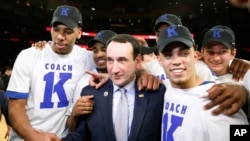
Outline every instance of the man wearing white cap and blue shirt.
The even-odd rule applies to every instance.
[[[162,123],[162,141],[195,141],[193,140],[202,141],[229,141],[230,133],[229,128],[231,124],[243,125],[247,125],[249,124],[245,114],[242,110],[231,116],[226,116],[221,114],[216,116],[211,115],[211,110],[204,110],[202,106],[211,100],[200,96],[216,83],[204,80],[197,75],[195,68],[195,63],[198,58],[198,56],[195,51],[195,42],[189,30],[184,26],[170,26],[169,28],[160,32],[157,46],[158,46],[160,54],[159,60],[165,71],[169,79],[166,83],[167,88],[164,99],[164,105]]]
[[[9,98],[9,117],[12,128],[12,131],[9,138],[10,141],[49,141],[53,140],[58,141],[67,134],[68,130],[66,126],[66,121],[67,119],[66,112],[72,100],[74,89],[80,77],[85,73],[84,70],[91,70],[95,68],[95,65],[92,58],[92,53],[76,45],[75,46],[75,41],[81,37],[82,29],[81,30],[82,20],[82,16],[79,10],[75,7],[66,5],[62,5],[57,7],[53,15],[51,24],[52,26],[51,32],[52,42],[47,44],[43,50],[38,50],[33,47],[22,50],[19,54],[15,62],[12,73],[6,93]]]

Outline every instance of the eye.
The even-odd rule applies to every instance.
[[[213,55],[214,53],[214,52],[210,50],[206,50],[206,51],[209,55]]]
[[[93,53],[95,53],[96,55],[97,51],[96,49],[92,49]]]
[[[53,31],[58,32],[59,32],[59,28],[55,27],[53,27]]]
[[[168,52],[164,52],[163,55],[165,58],[170,58],[172,55],[172,53]]]
[[[188,56],[190,54],[189,51],[185,50],[187,51],[183,51],[182,54],[182,56]]]
[[[66,29],[65,32],[66,34],[70,34],[74,33],[74,30],[70,29]]]
[[[107,63],[112,63],[113,61],[113,59],[108,57],[107,59]]]

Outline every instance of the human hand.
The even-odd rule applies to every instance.
[[[42,50],[45,46],[47,42],[48,41],[37,41],[39,42],[32,43],[32,47],[35,47],[37,49],[41,49]]]
[[[28,139],[25,139],[25,141],[60,141],[62,140],[55,135],[57,134],[45,132],[38,130],[35,129],[34,132],[35,130],[34,134],[32,131],[32,135],[31,133]]]
[[[142,73],[141,75],[140,73],[138,80],[137,78],[137,82],[138,90],[157,90],[159,87],[160,83],[162,83],[162,81],[158,78],[155,76],[151,74],[146,73]]]
[[[235,58],[230,65],[230,71],[233,75],[233,79],[236,81],[242,80],[246,73],[250,68],[250,62],[246,60],[242,59]]]
[[[86,71],[86,73],[91,75],[92,76],[89,80],[89,85],[96,88],[97,89],[104,85],[107,81],[108,81],[109,77],[107,73],[97,73],[89,71]]]
[[[229,82],[225,83],[221,83],[213,85],[207,92],[208,92],[208,98],[212,101],[207,104],[206,104],[204,108],[207,109],[209,109],[217,105],[219,106],[211,112],[213,113],[211,114],[216,115],[222,113],[226,115],[230,115],[234,114],[240,110],[247,101],[248,97],[248,92],[246,88],[242,85],[240,83],[232,82]]]
[[[137,40],[139,42],[140,46],[148,47],[148,44],[144,38],[142,38],[138,37]]]
[[[78,99],[73,108],[72,114],[74,115],[72,116],[77,116],[85,114],[90,114],[93,110],[94,103],[93,100],[94,96],[93,95],[89,95],[87,96],[82,96]]]

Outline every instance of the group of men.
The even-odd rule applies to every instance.
[[[157,31],[157,48],[159,52],[159,63],[163,69],[168,79],[161,83],[151,75],[138,75],[142,66],[141,46],[136,38],[127,34],[118,34],[109,30],[100,31],[97,35],[89,44],[93,51],[88,51],[75,45],[75,41],[81,37],[81,27],[82,23],[81,14],[76,7],[64,5],[57,7],[53,15],[51,34],[52,40],[42,50],[38,50],[33,47],[22,51],[18,56],[15,62],[11,78],[6,93],[9,99],[9,118],[12,129],[9,140],[13,141],[18,140],[34,141],[85,140],[101,141],[106,140],[110,141],[149,140],[161,140],[165,141],[178,140],[193,140],[199,138],[199,140],[229,140],[229,124],[249,124],[245,114],[240,108],[248,101],[248,91],[244,85],[250,86],[248,70],[244,75],[242,83],[217,83],[212,78],[217,78],[212,75],[211,80],[198,76],[195,63],[199,58],[196,53],[195,42],[189,30],[184,25],[165,22],[158,22],[160,25]],[[233,60],[235,55],[234,36],[229,27],[217,26],[212,28],[205,34],[201,52],[205,68],[211,68],[219,76],[221,67],[224,75],[230,73],[229,61],[221,64],[218,56],[230,56],[229,60]],[[98,89],[88,84],[90,77],[84,70],[95,70],[100,74],[108,74],[108,79],[92,73],[98,79],[91,83],[100,82],[105,83]],[[170,14],[165,14],[161,16],[161,21],[167,21]],[[121,108],[123,113],[122,122],[117,122]],[[149,86],[141,90],[139,85]],[[204,105],[211,110],[203,110]],[[224,119],[228,122],[219,123]],[[120,106],[126,102],[127,106]],[[250,62],[245,62],[247,67]],[[211,112],[216,115],[212,117]],[[125,94],[121,91],[125,89]],[[122,130],[125,125],[126,129]]]

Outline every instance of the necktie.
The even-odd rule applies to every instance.
[[[116,141],[127,141],[128,139],[128,126],[129,128],[128,123],[129,125],[128,119],[129,119],[128,102],[126,93],[126,89],[122,88],[120,88],[121,96],[120,100],[119,100],[117,109],[115,119],[115,123],[114,125],[115,129]]]

